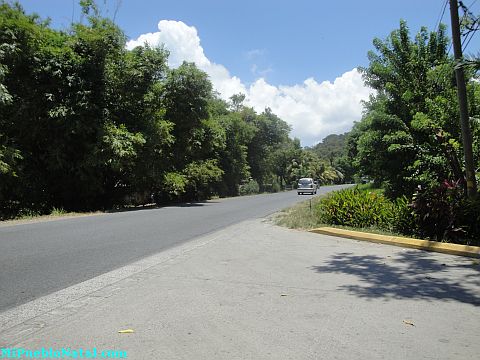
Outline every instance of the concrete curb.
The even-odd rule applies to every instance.
[[[438,242],[434,241],[423,240],[401,237],[374,234],[342,229],[327,227],[323,227],[310,230],[309,231],[314,233],[347,238],[385,244],[411,248],[429,251],[438,252],[454,255],[480,258],[480,247]]]

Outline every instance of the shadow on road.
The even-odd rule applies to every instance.
[[[201,207],[210,204],[219,203],[215,201],[209,200],[207,201],[203,201],[184,203],[171,203],[158,205],[156,204],[150,204],[135,206],[129,206],[108,210],[104,212],[109,213],[130,212],[141,211],[171,207],[179,207],[184,208],[197,207]]]
[[[360,256],[349,253],[342,253],[336,254],[324,265],[311,267],[317,273],[333,273],[354,275],[358,277],[362,285],[340,285],[339,289],[359,297],[366,298],[401,299],[414,299],[455,301],[480,306],[480,266],[470,259],[461,259],[458,264],[446,264],[433,258],[429,253],[406,251],[399,256],[391,257],[383,257],[372,255]]]
[[[218,201],[214,201],[211,200],[207,201],[196,202],[186,203],[182,203],[166,205],[166,207],[179,207],[183,208],[196,207],[201,207],[210,204],[218,203]]]

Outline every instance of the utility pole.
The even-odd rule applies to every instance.
[[[466,184],[467,196],[471,198],[477,195],[477,191],[475,173],[475,167],[473,158],[472,143],[472,134],[470,129],[468,112],[466,88],[464,73],[463,68],[458,64],[463,60],[462,47],[460,36],[460,28],[458,10],[458,4],[457,0],[449,0],[450,4],[451,23],[452,31],[452,39],[455,59],[457,63],[455,70],[458,98],[459,102],[461,127],[466,171]]]

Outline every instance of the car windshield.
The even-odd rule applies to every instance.
[[[299,182],[300,185],[310,185],[312,182],[312,180],[306,179],[300,179]]]

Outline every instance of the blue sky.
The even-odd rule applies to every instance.
[[[293,136],[300,137],[304,145],[313,145],[331,132],[341,133],[350,129],[353,122],[361,117],[360,100],[367,97],[370,91],[362,87],[361,79],[354,68],[368,65],[367,52],[373,48],[372,41],[374,37],[384,38],[398,26],[400,18],[406,20],[414,35],[422,25],[434,30],[443,9],[444,0],[401,0],[396,1],[374,0],[365,1],[273,0],[246,0],[238,1],[216,0],[178,0],[166,1],[126,0],[98,0],[107,16],[112,17],[117,7],[115,21],[131,40],[136,40],[143,34],[151,33],[156,34],[142,39],[150,42],[168,42],[172,56],[172,66],[183,59],[204,63],[202,69],[209,73],[218,90],[226,99],[232,92],[241,91],[246,93],[251,106],[259,110],[268,106],[293,126]],[[81,15],[76,0],[24,0],[20,2],[27,12],[35,12],[44,17],[49,16],[55,28],[68,28],[72,18],[78,21]],[[467,53],[477,54],[480,50],[480,36],[478,32],[468,46]],[[473,4],[472,9],[475,14],[480,14],[480,1],[466,0],[465,5]],[[442,19],[444,23],[450,24],[448,5]],[[158,25],[161,20],[165,20],[160,30]]]

